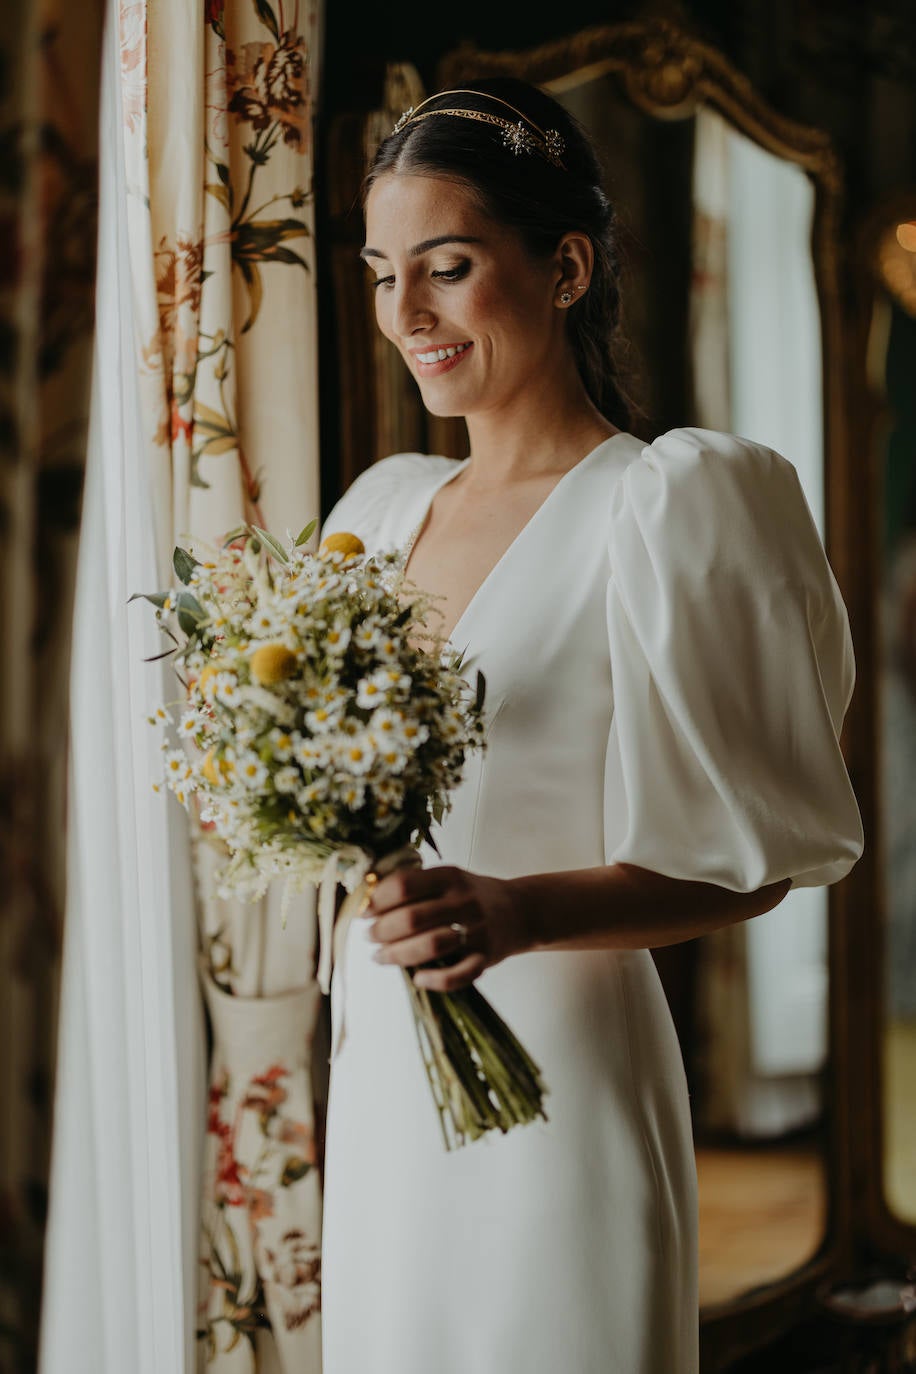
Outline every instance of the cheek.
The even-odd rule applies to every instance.
[[[390,326],[391,314],[390,306],[387,300],[387,294],[384,287],[380,287],[374,290],[374,306],[376,322],[380,330],[386,337],[391,338]]]
[[[473,325],[476,331],[497,341],[502,338],[512,342],[514,348],[521,342],[531,342],[532,332],[541,320],[541,301],[535,300],[531,291],[524,289],[525,284],[512,282],[510,272],[494,273],[486,275],[473,284],[469,283],[464,305],[464,317],[469,325]]]

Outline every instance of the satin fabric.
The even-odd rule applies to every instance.
[[[648,445],[624,432],[604,441],[562,477],[477,591],[451,634],[471,677],[479,665],[487,676],[488,749],[473,758],[436,835],[442,858],[425,845],[422,857],[501,877],[626,862],[747,892],[784,876],[807,885],[836,881],[862,852],[861,822],[837,739],[854,683],[854,663],[845,609],[791,462],[760,445],[715,431],[677,428]],[[528,951],[487,970],[476,982],[539,1061],[549,1086],[548,1120],[445,1153],[399,969],[374,964],[367,922],[353,921],[346,940],[347,1039],[331,1070],[326,1146],[323,1263],[323,1374],[502,1374],[515,1369],[530,1374],[695,1374],[698,1363],[696,1182],[687,1087],[674,1025],[649,951]],[[351,530],[372,550],[402,545],[462,462],[435,456],[397,453],[363,473],[332,511],[321,534]]]

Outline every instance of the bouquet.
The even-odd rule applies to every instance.
[[[176,547],[172,564],[180,585],[163,593],[135,593],[155,604],[157,620],[174,645],[156,658],[174,654],[185,693],[176,727],[183,748],[164,740],[165,784],[188,810],[195,797],[201,821],[222,840],[229,860],[218,876],[219,895],[256,899],[275,877],[285,876],[284,919],[290,891],[319,884],[320,985],[328,993],[335,949],[339,954],[348,921],[366,905],[373,880],[403,863],[418,863],[421,838],[438,853],[430,826],[445,815],[469,750],[484,748],[485,679],[478,671],[474,689],[462,674],[462,659],[424,628],[432,598],[405,580],[403,555],[393,550],[368,557],[358,537],[344,533],[330,535],[315,554],[304,549],[318,522],[313,522],[285,547],[268,531],[247,524],[228,534],[220,547],[191,540],[193,550]],[[412,969],[403,969],[422,1055],[447,1148],[542,1117],[545,1089],[538,1066],[475,986],[441,994],[415,986]],[[160,706],[152,723],[174,724],[170,709]],[[349,894],[336,912],[338,881]],[[410,639],[423,626],[425,649]]]

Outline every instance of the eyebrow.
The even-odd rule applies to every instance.
[[[420,242],[407,251],[410,258],[416,258],[433,249],[447,243],[477,244],[483,242],[480,238],[472,236],[443,235]],[[364,259],[371,257],[387,259],[387,255],[378,249],[367,246],[360,249],[360,257]]]

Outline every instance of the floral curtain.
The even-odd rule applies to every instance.
[[[173,544],[220,539],[244,520],[293,535],[319,511],[317,328],[313,250],[313,118],[320,45],[320,0],[208,0],[193,26],[180,0],[121,0],[120,15],[123,132],[127,172],[130,253],[143,421],[155,502],[162,586],[170,585]],[[212,1033],[200,1238],[199,1364],[208,1370],[257,1372],[272,1367],[304,1374],[320,1369],[320,1127],[323,1004],[314,979],[315,915],[312,895],[299,897],[283,923],[276,892],[254,906],[217,898],[213,876],[224,857],[204,825],[192,818],[201,953],[200,976]],[[318,1085],[319,1123],[315,1126],[315,1078]]]
[[[102,4],[69,5],[59,0],[4,5],[0,22],[0,564],[5,669],[0,677],[0,850],[3,859],[0,886],[0,1018],[2,1117],[0,1128],[0,1368],[10,1372],[35,1368],[50,1146],[65,865],[66,706],[72,606],[85,454],[96,242],[97,120]]]

